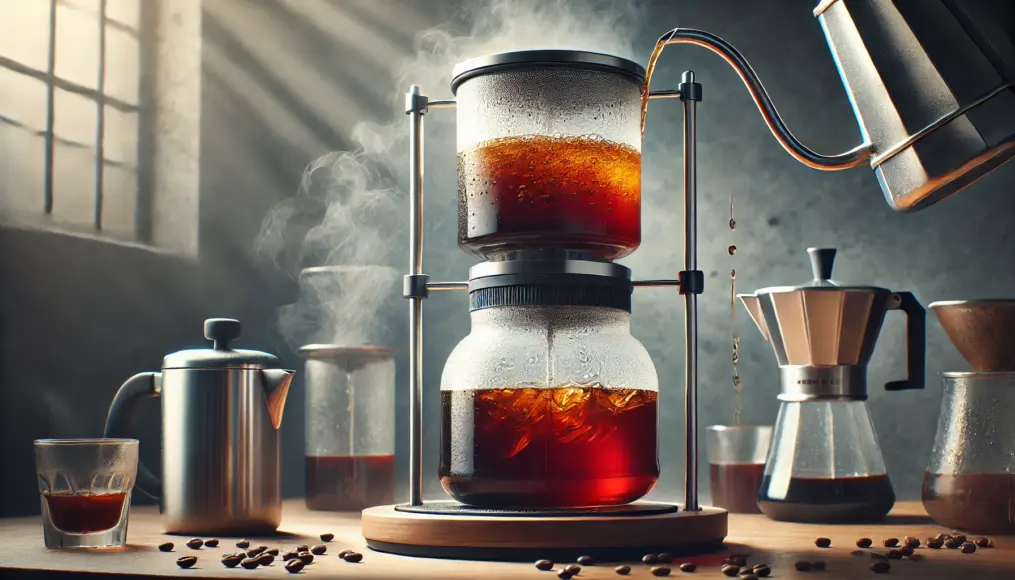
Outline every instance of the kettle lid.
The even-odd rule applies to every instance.
[[[281,360],[269,353],[254,350],[230,349],[229,342],[239,337],[241,332],[241,325],[238,320],[223,318],[211,318],[204,321],[204,336],[213,343],[211,348],[193,349],[183,350],[164,356],[162,369],[206,369],[229,368],[280,368]]]
[[[760,289],[754,294],[760,295],[778,292],[791,292],[805,290],[820,290],[824,289],[833,290],[848,290],[854,292],[860,292],[867,291],[873,293],[884,293],[891,294],[890,290],[881,287],[860,285],[856,286],[842,284],[831,279],[837,248],[807,248],[811,264],[813,279],[799,286],[773,287]]]

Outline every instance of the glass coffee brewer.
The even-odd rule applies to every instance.
[[[845,286],[830,280],[836,250],[810,248],[809,252],[814,280],[801,286],[762,289],[751,295],[739,296],[764,337],[772,344],[780,369],[782,402],[758,496],[760,510],[774,520],[817,523],[869,522],[884,519],[896,501],[866,404],[867,395],[866,372],[886,311],[899,308],[907,315],[907,379],[888,383],[885,388],[890,391],[923,388],[925,368],[925,311],[912,294],[865,286]]]

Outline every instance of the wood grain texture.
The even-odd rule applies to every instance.
[[[219,562],[221,553],[236,552],[235,539],[221,538],[220,547],[195,551],[183,546],[188,538],[162,535],[157,513],[151,508],[134,508],[131,513],[128,547],[121,551],[97,552],[44,549],[39,518],[0,519],[0,578],[59,578],[61,573],[88,572],[113,576],[146,576],[200,578],[278,578],[288,576],[279,562],[258,570],[226,569]],[[899,503],[887,522],[879,525],[853,526],[804,525],[773,522],[760,515],[730,515],[726,550],[721,553],[684,559],[698,564],[698,571],[687,578],[723,578],[717,569],[725,553],[749,553],[749,563],[768,563],[777,579],[801,579],[876,578],[869,568],[872,561],[866,549],[862,556],[852,556],[857,537],[871,537],[878,546],[884,538],[912,536],[923,539],[946,530],[929,521],[918,502]],[[360,531],[359,514],[338,514],[306,511],[301,500],[286,502],[281,534],[268,538],[250,538],[252,545],[278,546],[283,551],[302,543],[319,544],[319,534],[327,532],[336,534],[325,555],[316,558],[301,576],[325,578],[450,578],[526,578],[549,580],[557,576],[525,564],[418,559],[371,552],[366,547]],[[893,561],[889,577],[929,580],[964,578],[986,579],[1015,577],[1015,537],[994,537],[996,546],[965,555],[956,550],[918,548],[922,561]],[[613,572],[614,563],[585,567],[577,578],[621,578]],[[827,571],[799,573],[792,567],[797,560],[824,561]],[[364,553],[363,563],[350,564],[337,559],[337,552],[350,548]],[[187,570],[178,569],[174,560],[183,555],[198,555],[197,567]],[[628,578],[653,578],[646,565],[636,562]],[[160,553],[155,546],[168,540],[177,544],[173,553]],[[813,541],[820,536],[832,538],[831,548],[817,549]],[[673,564],[671,577],[685,577]]]

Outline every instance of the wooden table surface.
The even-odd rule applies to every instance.
[[[772,568],[771,578],[831,579],[881,577],[970,580],[1015,578],[1015,537],[994,537],[995,547],[964,554],[957,550],[920,548],[915,552],[924,558],[917,561],[892,560],[889,575],[880,577],[872,572],[870,552],[884,548],[865,549],[863,556],[852,555],[857,537],[872,537],[878,546],[884,538],[912,536],[924,539],[947,530],[935,525],[925,515],[918,501],[898,504],[887,522],[879,525],[855,526],[806,525],[773,522],[761,515],[731,515],[726,549],[721,553],[681,559],[699,564],[694,575],[680,573],[675,563],[670,577],[726,578],[718,570],[724,554],[741,553],[750,555],[750,564],[765,562]],[[198,578],[269,577],[280,578],[289,576],[278,559],[271,567],[250,570],[224,568],[219,561],[221,553],[236,552],[235,539],[222,538],[219,548],[194,551],[183,545],[188,538],[162,535],[156,509],[143,507],[131,510],[128,547],[119,551],[45,550],[43,542],[39,517],[0,520],[0,578],[52,578],[80,572],[116,576],[156,576]],[[304,570],[302,577],[339,578],[509,578],[556,579],[555,573],[537,571],[532,564],[520,564],[420,559],[377,553],[366,549],[359,530],[358,515],[306,511],[301,500],[286,502],[281,533],[271,538],[251,538],[252,544],[279,547],[283,552],[297,544],[320,544],[319,534],[327,532],[336,534],[327,551]],[[576,578],[622,578],[612,571],[616,563],[586,566]],[[827,564],[825,572],[797,572],[793,566],[797,560],[822,561]],[[365,554],[362,562],[354,565],[337,559],[337,552],[352,548]],[[195,568],[184,570],[174,564],[181,555],[196,555],[199,559]],[[628,578],[653,578],[647,565],[636,562]],[[155,546],[168,540],[177,544],[173,553],[160,553]],[[832,546],[826,550],[815,547],[814,540],[820,536],[831,538]]]

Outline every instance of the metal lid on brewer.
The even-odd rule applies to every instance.
[[[451,90],[454,95],[462,83],[472,78],[483,75],[509,71],[547,67],[565,67],[583,69],[600,70],[622,74],[639,83],[645,82],[646,71],[642,66],[630,60],[607,54],[575,50],[561,50],[528,50],[499,53],[470,59],[462,62],[455,66],[452,72]]]
[[[781,286],[758,289],[754,294],[759,296],[765,294],[787,292],[795,292],[803,290],[829,290],[859,292],[866,291],[874,293],[884,293],[889,294],[893,292],[883,287],[859,285],[846,285],[832,280],[832,272],[837,251],[835,248],[808,248],[807,251],[810,257],[813,279],[805,283],[795,286]]]
[[[241,324],[237,319],[213,318],[204,321],[204,336],[213,343],[211,348],[183,350],[164,356],[162,369],[209,369],[242,368],[270,369],[281,368],[281,360],[274,355],[261,351],[230,348],[229,343],[239,337],[241,332]]]

